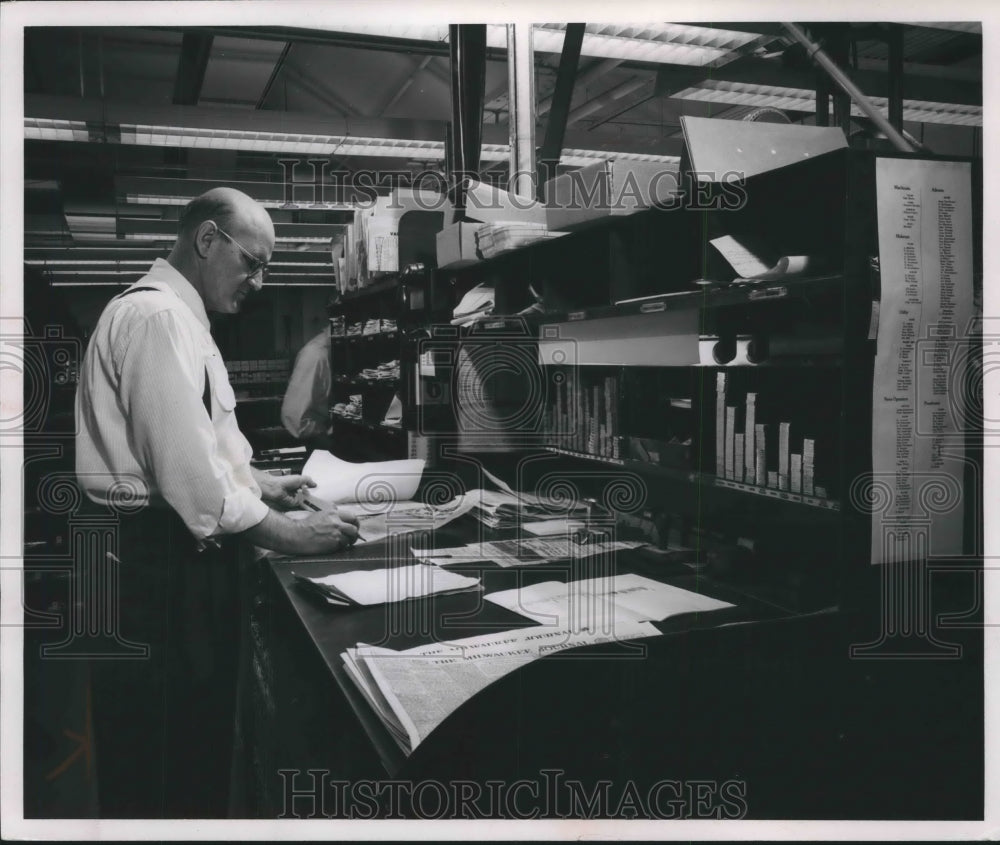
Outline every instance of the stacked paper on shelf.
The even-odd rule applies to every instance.
[[[521,247],[538,240],[554,238],[566,234],[562,232],[549,232],[545,223],[512,222],[508,223],[492,223],[484,225],[476,231],[477,248],[484,258],[490,258]]]
[[[381,331],[381,326],[379,318],[373,318],[367,320],[364,324],[362,331],[362,335],[376,334]]]
[[[337,315],[330,318],[330,332],[332,337],[340,337],[345,335],[346,331],[345,318],[341,315]]]
[[[488,283],[480,283],[467,292],[454,310],[452,325],[464,325],[472,322],[481,317],[489,316],[492,312],[494,305],[494,287]]]
[[[331,605],[340,606],[370,606],[396,602],[436,595],[457,593],[480,589],[480,579],[473,577],[464,576],[424,564],[374,570],[359,570],[316,577],[308,577],[293,573],[298,583],[311,592],[318,595]]]
[[[361,394],[352,394],[347,403],[337,403],[333,406],[332,413],[336,415],[350,419],[360,419],[362,415],[362,410],[363,398]]]
[[[435,643],[400,651],[359,644],[341,655],[347,673],[404,752],[409,754],[450,714],[481,690],[505,675],[543,656],[572,648],[656,636],[660,633],[651,623],[618,620],[610,630],[588,630],[580,626],[566,627],[536,626],[467,638],[446,643]]]
[[[359,378],[372,381],[385,381],[399,378],[399,362],[397,358],[396,360],[385,362],[374,368],[364,368],[358,375]]]
[[[352,336],[361,335],[363,330],[363,324],[360,322],[352,322],[347,325],[346,330],[346,336]]]

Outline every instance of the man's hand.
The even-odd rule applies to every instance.
[[[312,554],[338,551],[348,547],[358,540],[358,523],[356,517],[345,515],[338,515],[334,509],[330,511],[318,511],[297,522],[303,528],[303,536],[299,539],[301,543],[300,553]]]
[[[263,501],[276,510],[285,511],[296,509],[301,507],[303,495],[306,489],[317,486],[315,482],[308,476],[296,475],[276,476],[265,473],[261,473],[257,480],[261,489]]]
[[[325,554],[341,551],[354,543],[358,538],[357,518],[349,515],[339,516],[335,508],[310,513],[302,519],[291,519],[271,509],[262,522],[243,533],[246,539],[256,546],[290,555]]]

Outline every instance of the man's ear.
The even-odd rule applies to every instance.
[[[218,229],[212,220],[205,220],[196,229],[194,240],[194,249],[201,258],[207,258],[208,251],[214,238],[218,233]]]

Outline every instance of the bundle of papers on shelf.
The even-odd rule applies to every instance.
[[[333,606],[369,606],[391,603],[430,596],[456,593],[476,590],[481,588],[479,579],[442,570],[437,567],[419,564],[409,566],[372,570],[359,570],[317,577],[309,577],[293,573],[298,583]]]
[[[362,407],[363,399],[362,394],[351,394],[347,403],[337,403],[333,406],[332,413],[336,415],[349,419],[360,419],[362,415]]]
[[[478,318],[488,316],[492,313],[494,305],[494,289],[491,283],[480,283],[467,292],[454,310],[452,325],[465,325],[473,322]]]
[[[385,381],[399,378],[399,359],[381,363],[376,368],[365,368],[358,374],[358,378],[373,381]]]

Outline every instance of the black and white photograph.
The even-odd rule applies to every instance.
[[[0,298],[0,658],[0,806],[6,839],[481,839],[989,839],[1000,836],[995,760],[997,623],[991,477],[1000,305],[983,283],[996,261],[987,200],[997,184],[989,155],[992,15],[987,4],[626,3],[176,2],[19,2],[0,5],[0,230],[3,240]]]

